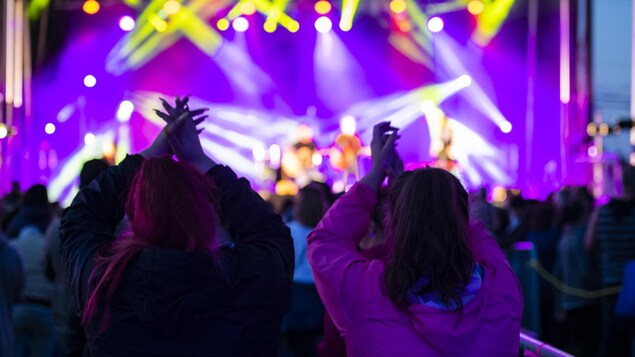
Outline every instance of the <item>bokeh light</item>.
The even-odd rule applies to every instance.
[[[89,132],[84,136],[84,141],[85,145],[90,146],[94,145],[95,141],[95,136],[93,133]]]
[[[125,122],[129,121],[133,111],[134,111],[134,105],[131,101],[127,100],[123,100],[119,105],[116,115],[118,121],[121,122]]]
[[[277,28],[277,23],[274,21],[268,21],[270,20],[266,21],[265,22],[263,26],[264,30],[268,33],[274,33]]]
[[[248,1],[247,2],[243,2],[240,6],[240,10],[242,14],[249,16],[249,15],[253,15],[256,11],[256,7],[253,2]]]
[[[458,79],[458,84],[462,85],[460,86],[464,88],[465,88],[469,87],[472,83],[472,79],[470,75],[464,74],[465,75],[461,75]]]
[[[5,124],[0,123],[0,139],[2,139],[6,138],[8,134],[8,130]]]
[[[55,124],[51,123],[47,123],[45,126],[44,131],[45,129],[45,133],[50,135],[56,132],[56,128]]]
[[[95,86],[96,84],[96,78],[92,75],[89,74],[84,77],[83,82],[86,87],[91,88]]]
[[[299,22],[295,21],[291,22],[287,25],[288,32],[289,31],[293,33],[294,33],[298,31],[300,27]]]
[[[444,27],[444,23],[442,19],[439,17],[433,17],[431,18],[430,18],[427,24],[428,30],[434,33],[436,33],[442,31]]]
[[[229,27],[230,25],[229,21],[225,18],[222,18],[217,21],[217,28],[222,31],[226,31]]]
[[[232,26],[235,31],[239,32],[243,32],[247,31],[249,27],[249,23],[248,20],[243,17],[239,17],[235,19],[234,19],[232,23]]]
[[[176,14],[180,11],[181,7],[181,6],[178,1],[174,0],[169,0],[164,3],[163,9],[167,14],[172,15]]]
[[[469,12],[473,15],[478,15],[482,13],[484,9],[484,4],[479,0],[473,0],[468,3],[467,7],[468,11]]]
[[[324,16],[320,16],[315,22],[315,28],[318,32],[322,33],[326,33],[330,31],[332,28],[332,23],[331,21],[328,17]]]
[[[123,16],[119,21],[119,26],[122,30],[127,32],[131,31],[135,28],[136,24],[135,20],[132,17],[128,16]]]
[[[588,155],[591,157],[596,157],[598,154],[598,148],[595,146],[589,146],[588,151]]]
[[[502,122],[499,126],[500,130],[504,133],[510,133],[512,130],[512,124],[508,121],[504,121],[506,122]]]
[[[407,5],[405,1],[403,0],[392,0],[390,3],[390,9],[395,13],[402,13],[406,11]]]
[[[96,14],[100,9],[100,5],[97,1],[93,0],[88,0],[83,4],[82,8],[84,12],[90,15]]]
[[[321,15],[325,15],[329,13],[331,11],[332,7],[331,3],[329,1],[321,0],[317,2],[316,2],[314,6],[315,11],[319,14]]]

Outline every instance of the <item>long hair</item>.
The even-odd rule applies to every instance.
[[[89,280],[89,286],[94,287],[86,305],[82,322],[86,325],[94,315],[101,298],[105,304],[104,314],[102,318],[101,331],[105,331],[110,315],[110,301],[121,282],[128,265],[143,248],[157,247],[181,250],[190,252],[197,251],[207,252],[214,256],[218,250],[215,240],[217,220],[213,203],[213,182],[187,163],[178,162],[167,156],[145,160],[132,182],[127,198],[125,209],[130,225],[130,231],[100,249],[96,255],[96,266]]]
[[[453,302],[462,310],[461,292],[471,278],[474,261],[467,239],[469,220],[469,210],[468,195],[458,179],[445,170],[434,168],[425,168],[402,174],[391,190],[392,212],[389,229],[391,252],[386,266],[384,280],[387,293],[392,302],[400,309],[405,310],[410,304],[408,295],[437,292],[445,304]],[[421,290],[413,290],[418,281],[423,278],[428,279],[428,283]]]

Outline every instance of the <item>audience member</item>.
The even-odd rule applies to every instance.
[[[560,238],[560,234],[555,224],[555,209],[550,203],[533,200],[528,200],[528,223],[527,240],[533,243],[536,251],[537,260],[544,269],[551,274],[554,274],[554,267],[555,263],[557,246]],[[551,343],[555,341],[557,331],[554,310],[554,299],[555,291],[553,285],[546,280],[541,278],[539,282],[540,315],[541,339]]]
[[[260,355],[273,357],[277,352],[281,318],[287,307],[294,266],[292,239],[286,226],[244,179],[238,179],[230,168],[218,164],[203,153],[195,125],[203,119],[191,120],[203,111],[188,112],[183,101],[178,101],[175,109],[163,102],[168,114],[158,112],[168,123],[149,147],[138,155],[130,156],[98,177],[94,183],[82,189],[64,214],[61,225],[62,261],[81,309],[91,356],[147,355],[228,356]],[[114,235],[116,225],[126,212],[132,230],[117,239]],[[226,227],[234,241],[217,244],[215,234],[218,223]],[[171,157],[176,154],[178,162]]]
[[[556,261],[556,275],[565,286],[577,289],[590,291],[597,288],[593,278],[595,271],[595,264],[593,264],[593,257],[584,249],[584,237],[586,232],[593,201],[589,194],[581,190],[565,187],[559,195],[558,208],[562,232],[558,245]],[[558,296],[557,310],[561,326],[560,330],[563,335],[560,344],[564,349],[577,356],[595,356],[598,350],[600,333],[600,315],[599,306],[596,300],[574,295],[572,293],[560,292]]]
[[[49,202],[47,190],[45,186],[41,184],[37,184],[30,187],[23,195],[21,205],[16,215],[9,223],[7,230],[7,237],[14,238],[20,234],[22,229],[28,225],[34,227],[41,232],[45,232],[51,220],[51,207]]]
[[[585,243],[586,249],[597,250],[600,261],[600,273],[602,285],[606,287],[622,284],[626,264],[635,257],[635,166],[625,166],[622,170],[622,197],[612,199],[606,204],[595,210],[590,223],[591,229],[586,236]],[[615,325],[615,308],[617,296],[613,295],[602,298],[603,333],[602,350],[603,355],[616,355],[620,353],[619,349],[627,343],[624,341],[613,341],[615,334],[612,329]]]
[[[4,196],[3,201],[3,211],[1,223],[1,228],[2,232],[7,232],[8,226],[11,221],[15,216],[19,210],[21,203],[22,197],[22,193],[19,182],[15,181],[12,181],[12,189],[8,194]]]
[[[40,356],[45,357],[54,355],[57,343],[51,306],[53,294],[53,283],[45,276],[44,259],[44,251],[45,241],[44,232],[50,221],[50,210],[47,191],[43,185],[35,185],[28,189],[23,198],[23,204],[18,214],[11,225],[20,235],[9,244],[16,249],[24,265],[26,277],[25,289],[20,302],[13,307],[13,321],[15,337],[16,356]]]
[[[380,123],[373,130],[371,171],[334,204],[308,239],[308,257],[313,269],[316,285],[324,304],[345,341],[350,356],[372,356],[469,355],[513,356],[518,354],[520,323],[522,312],[522,294],[519,283],[501,250],[480,224],[470,224],[467,192],[456,177],[441,169],[426,168],[400,175],[398,181],[405,180],[397,195],[391,195],[391,215],[388,240],[391,254],[386,260],[367,260],[357,250],[354,243],[367,233],[371,213],[377,202],[377,193],[387,173],[397,160],[395,150],[396,130],[385,123]]]
[[[283,318],[282,329],[284,341],[288,349],[296,356],[317,356],[316,346],[322,334],[323,307],[314,284],[312,271],[306,256],[306,240],[308,235],[317,225],[329,206],[328,198],[323,187],[316,184],[311,184],[301,189],[296,197],[294,208],[293,219],[288,224],[294,243],[295,259],[295,269],[291,294],[291,301],[289,309]]]
[[[46,250],[45,248],[46,259],[49,276],[54,283],[54,294],[52,306],[57,336],[65,355],[70,357],[77,356],[88,355],[86,343],[86,338],[77,313],[78,309],[77,303],[73,297],[72,291],[68,281],[67,276],[61,262],[60,251],[60,219],[58,217],[53,220],[46,233]],[[101,159],[94,159],[88,161],[84,164],[80,173],[80,180],[79,185],[80,189],[85,187],[101,173],[107,170],[109,166],[105,160]]]
[[[15,249],[8,245],[4,237],[0,234],[0,357],[9,357],[14,356],[14,351],[12,319],[12,306],[20,301],[24,287],[24,273],[21,260]]]

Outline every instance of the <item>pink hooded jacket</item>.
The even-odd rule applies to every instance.
[[[423,305],[411,305],[407,314],[397,309],[383,290],[384,260],[366,260],[356,249],[355,244],[367,231],[371,212],[377,203],[377,193],[362,183],[357,183],[333,205],[314,231],[308,237],[307,255],[312,266],[316,285],[325,306],[346,343],[349,356],[518,356],[520,324],[523,306],[522,292],[519,282],[498,245],[485,231],[481,224],[472,224],[469,233],[469,243],[476,261],[482,266],[484,272],[482,284],[475,297],[464,306],[462,316],[455,310],[441,309]]]

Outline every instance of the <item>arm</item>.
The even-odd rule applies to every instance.
[[[507,259],[499,245],[491,235],[486,230],[482,222],[472,221],[469,228],[468,235],[468,243],[477,262],[485,262],[495,260],[501,261],[507,264]]]
[[[98,248],[115,239],[114,234],[117,225],[124,215],[124,206],[130,184],[134,176],[140,168],[143,158],[139,155],[129,156],[118,166],[113,166],[77,194],[70,207],[65,210],[61,223],[61,260],[77,298],[81,297],[82,285],[82,274],[87,262]]]
[[[312,267],[316,284],[323,302],[334,322],[340,329],[344,329],[348,322],[346,315],[346,304],[343,300],[345,287],[358,276],[356,268],[360,267],[359,263],[367,263],[366,259],[357,252],[356,244],[367,232],[371,213],[377,202],[377,193],[364,183],[357,183],[342,197],[335,202],[318,225],[308,237],[307,256]]]
[[[219,195],[219,215],[222,225],[227,228],[237,244],[249,244],[262,249],[272,255],[276,261],[284,267],[291,281],[294,268],[294,258],[293,243],[289,229],[283,222],[281,217],[272,210],[269,206],[257,193],[252,190],[248,181],[244,178],[238,179],[236,175],[229,167],[221,165],[213,165],[208,174],[216,183]]]

